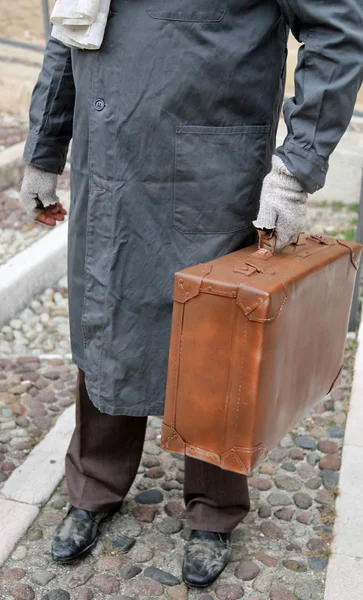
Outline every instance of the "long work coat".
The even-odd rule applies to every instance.
[[[162,0],[113,0],[102,48],[98,51],[70,50],[51,37],[31,105],[31,124],[24,161],[45,170],[61,174],[65,163],[68,146],[72,137],[72,196],[69,223],[69,286],[71,339],[74,362],[85,372],[90,399],[103,413],[139,416],[163,413],[171,317],[173,277],[176,270],[200,262],[208,261],[254,241],[252,221],[257,215],[262,180],[269,169],[283,96],[288,28],[306,45],[300,51],[295,97],[284,105],[289,134],[278,153],[290,170],[310,193],[323,186],[328,166],[328,158],[349,123],[362,79],[363,61],[363,0]]]

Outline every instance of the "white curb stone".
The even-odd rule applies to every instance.
[[[362,537],[363,525],[363,479],[362,475],[363,465],[363,334],[363,322],[362,320],[358,336],[358,349],[355,362],[355,370],[348,418],[344,442],[339,486],[340,490],[336,505],[337,515],[334,528],[334,540],[332,546],[332,554],[330,558],[327,573],[324,600],[361,600],[363,596],[363,541]]]
[[[327,575],[324,600],[362,600],[363,580],[363,560],[359,558],[355,558],[334,554],[330,558]]]
[[[363,447],[358,447],[345,445],[343,453],[343,463],[340,475],[340,493],[336,504],[336,508],[338,517],[335,526],[335,534],[332,549],[335,554],[343,555],[353,557],[363,558],[363,479],[362,475],[363,467]],[[363,588],[361,591],[363,596]]]
[[[358,347],[355,362],[355,369],[350,402],[350,406],[346,429],[344,442],[345,446],[352,446],[363,449],[363,324],[361,324],[358,337]]]
[[[3,499],[0,499],[0,567],[12,551],[15,545],[24,534],[37,516],[39,511],[37,507],[24,504]]]
[[[64,459],[75,424],[75,409],[72,405],[60,416],[55,426],[32,451],[22,465],[13,471],[1,490],[1,496],[7,500],[11,500],[34,506],[41,506],[45,504],[64,475]]]
[[[6,323],[29,304],[30,300],[45,289],[51,287],[65,275],[67,270],[67,246],[68,224],[67,222],[56,227],[40,239],[8,261],[0,269],[0,327]]]

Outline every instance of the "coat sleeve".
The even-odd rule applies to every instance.
[[[347,128],[353,113],[357,95],[363,79],[363,0],[277,0],[284,16],[294,35],[304,45],[300,48],[298,62],[295,73],[295,96],[284,104],[284,113],[288,134],[283,146],[277,149],[276,153],[309,193],[313,193],[324,185],[328,168],[329,157]]]
[[[72,71],[71,50],[50,36],[45,53],[42,69],[33,92],[30,109],[30,129],[24,152],[24,162],[53,173],[62,174],[65,165],[69,143],[72,137],[73,116],[75,97],[75,90]]]

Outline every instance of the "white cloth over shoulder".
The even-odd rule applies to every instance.
[[[57,0],[51,16],[51,20],[53,27],[51,35],[62,42],[67,46],[72,47],[91,50],[98,50],[102,43],[107,22],[111,0]]]

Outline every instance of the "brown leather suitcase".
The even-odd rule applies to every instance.
[[[313,406],[332,390],[340,379],[351,301],[361,250],[361,245],[326,237],[301,235],[298,242],[277,253],[254,245],[210,262],[185,269],[175,275],[174,304],[166,399],[161,445],[166,450],[190,456],[238,473],[249,474]]]

